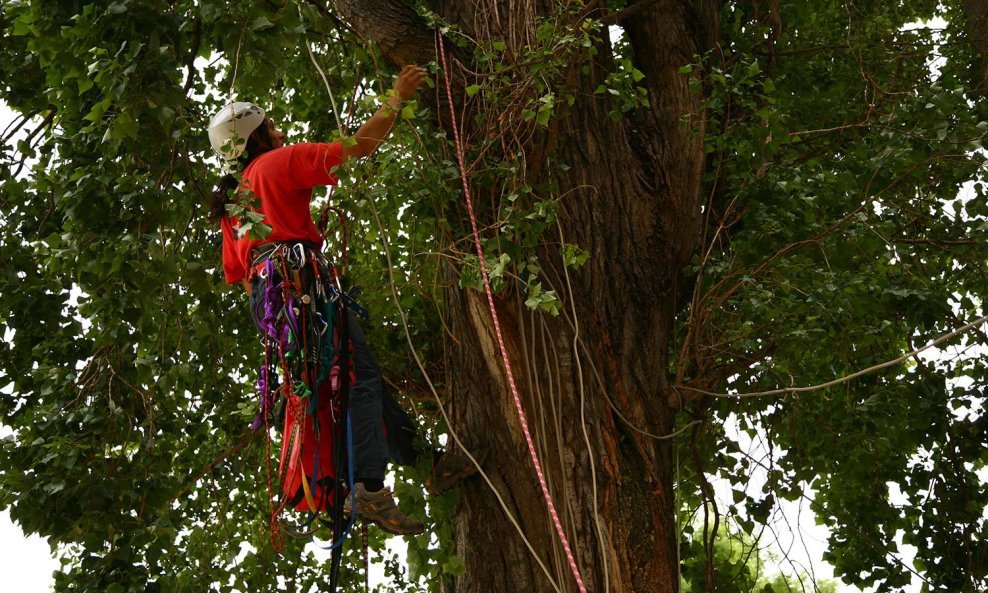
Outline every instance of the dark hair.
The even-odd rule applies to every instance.
[[[226,205],[236,201],[235,196],[231,195],[231,191],[236,189],[240,183],[234,175],[228,174],[221,178],[216,188],[208,198],[207,203],[209,209],[208,218],[212,221],[217,223],[227,215]],[[262,122],[248,137],[244,153],[237,159],[239,166],[239,171],[243,171],[257,157],[273,149],[268,126],[269,119],[265,118]]]

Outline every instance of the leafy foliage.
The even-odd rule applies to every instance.
[[[64,557],[57,591],[307,590],[324,578],[323,568],[298,540],[288,539],[280,557],[269,544],[268,451],[244,431],[255,411],[252,384],[258,351],[242,295],[221,280],[219,230],[208,226],[200,208],[218,175],[204,134],[207,117],[235,93],[261,102],[293,140],[343,138],[340,122],[361,122],[389,84],[378,52],[343,29],[316,3],[117,0],[108,4],[9,0],[0,11],[2,100],[29,121],[16,145],[4,145],[0,223],[0,315],[6,332],[0,346],[0,415],[15,433],[1,441],[0,502],[26,531],[46,536]],[[708,158],[704,245],[683,275],[696,294],[681,311],[671,370],[677,385],[748,392],[822,382],[886,361],[983,313],[988,222],[983,147],[988,111],[971,84],[971,66],[978,58],[966,32],[962,2],[726,3],[722,11],[720,53],[697,57],[681,71],[706,99],[706,110],[683,118],[702,135]],[[813,511],[832,530],[827,556],[845,582],[896,591],[917,575],[928,591],[975,591],[987,580],[985,360],[969,353],[903,366],[814,394],[773,399],[695,399],[683,415],[702,420],[679,490],[685,513],[704,506],[703,481],[713,475],[738,485],[739,496],[722,511],[749,538],[766,522],[778,499],[795,500],[814,489]],[[485,245],[496,290],[521,290],[530,309],[555,316],[566,303],[542,275],[546,246],[563,250],[565,265],[578,269],[590,255],[578,245],[557,245],[558,180],[567,170],[549,151],[539,163],[554,174],[535,176],[518,139],[538,136],[565,118],[576,97],[566,77],[592,67],[601,51],[612,52],[613,68],[595,94],[616,125],[656,102],[643,88],[643,57],[592,18],[567,27],[579,7],[568,7],[544,22],[524,54],[511,53],[503,42],[475,45],[444,25],[483,75],[466,86],[466,112],[476,124],[469,173],[478,186],[502,190],[498,202],[482,205],[493,224]],[[443,365],[442,290],[451,283],[478,289],[480,275],[457,204],[458,169],[428,106],[408,105],[389,145],[371,161],[349,166],[332,198],[347,215],[348,269],[382,331],[370,332],[384,370],[436,434],[442,433],[407,345],[395,304],[406,314],[413,342],[433,372]],[[461,574],[463,563],[447,552],[456,495],[425,502],[418,469],[399,474],[401,500],[435,523],[432,535],[410,540],[408,573],[392,560],[387,564],[403,590],[435,590],[440,579]],[[719,591],[779,591],[713,534],[697,542],[686,533],[683,576],[698,591],[706,581],[705,554],[712,549]],[[733,421],[768,442],[769,461],[753,459],[721,425]],[[745,491],[746,476],[760,465],[768,476],[763,491]],[[913,567],[901,565],[899,542],[917,547]],[[943,31],[910,26],[935,15],[947,19]],[[950,344],[964,350],[986,339],[975,332]],[[382,535],[372,531],[370,550],[386,557]],[[353,539],[346,560],[355,564],[361,550]],[[326,74],[331,99],[313,59]]]
[[[984,314],[985,262],[984,138],[988,113],[973,93],[966,65],[973,60],[958,9],[948,9],[946,29],[906,26],[934,15],[933,6],[909,2],[909,9],[896,5],[856,6],[853,19],[808,6],[785,5],[781,32],[744,5],[723,12],[727,59],[711,58],[697,65],[711,89],[709,103],[712,116],[706,142],[710,158],[709,255],[697,259],[698,291],[682,329],[682,376],[719,377],[739,392],[821,383],[893,358]],[[926,360],[824,391],[775,401],[716,402],[712,414],[723,421],[738,415],[748,435],[764,434],[774,449],[767,493],[794,501],[811,485],[816,491],[812,509],[832,531],[827,556],[847,582],[894,591],[910,583],[914,569],[925,590],[975,590],[985,584],[985,537],[984,456],[971,447],[983,423],[985,362],[977,355],[961,354]],[[716,464],[726,478],[738,484],[752,469],[752,459],[730,452]],[[897,540],[917,547],[915,566],[902,566]],[[953,342],[962,352],[985,342],[980,332]]]

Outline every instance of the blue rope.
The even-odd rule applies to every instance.
[[[347,477],[348,481],[351,511],[348,525],[337,541],[331,543],[329,547],[317,546],[322,549],[327,550],[334,550],[342,546],[355,525],[356,511],[354,481],[354,472],[353,463],[349,460],[353,460],[353,442],[349,411],[348,410],[346,426],[348,461],[348,473]]]

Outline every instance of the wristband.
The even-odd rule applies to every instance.
[[[389,93],[388,98],[381,103],[381,109],[386,109],[392,114],[397,115],[401,110],[402,103],[404,102],[401,98],[397,93]],[[398,106],[392,106],[390,102],[393,97],[397,97],[398,102]]]

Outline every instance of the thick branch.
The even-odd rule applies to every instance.
[[[601,18],[601,22],[605,24],[618,24],[635,15],[657,4],[659,0],[643,0],[626,7],[618,11]]]
[[[409,64],[423,65],[440,61],[436,43],[436,31],[410,7],[399,0],[333,0],[338,14],[357,37],[375,42],[388,60],[398,66]],[[447,40],[446,48],[451,74],[453,99],[457,112],[461,111],[465,85],[460,64],[463,60],[459,58],[456,46]],[[446,111],[444,94],[437,91],[435,97],[423,92],[419,98],[434,111],[439,127],[448,128],[448,123],[443,115]]]
[[[433,31],[413,9],[399,0],[333,0],[338,13],[361,38],[374,41],[389,60],[400,66],[408,64],[426,64],[435,60],[434,37]]]
[[[718,27],[718,11],[715,1],[691,2],[664,0],[655,3],[643,0],[632,4],[630,8],[647,5],[649,9],[643,10],[626,22],[625,29],[632,46],[635,65],[645,76],[642,82],[649,90],[650,108],[641,111],[629,119],[632,145],[640,160],[644,182],[657,199],[656,216],[660,219],[666,245],[673,248],[672,257],[664,264],[677,269],[692,253],[699,235],[699,207],[701,179],[704,162],[702,150],[703,118],[702,98],[690,90],[688,77],[680,73],[680,68],[706,53],[716,42]],[[683,117],[688,117],[698,133],[684,129]]]

